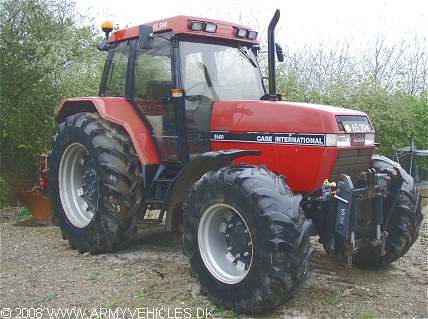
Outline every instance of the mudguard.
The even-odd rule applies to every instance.
[[[182,214],[181,206],[188,196],[191,186],[203,176],[206,172],[218,169],[223,166],[230,165],[232,161],[240,157],[247,156],[258,156],[261,152],[257,150],[228,150],[226,151],[215,151],[203,153],[188,163],[180,172],[176,177],[170,186],[167,192],[166,197],[161,210],[162,212],[167,211],[166,221],[167,231],[177,231]]]
[[[60,105],[59,111],[55,119],[60,124],[70,115],[83,112],[94,112],[99,113],[102,118],[108,121],[124,127],[131,139],[141,164],[147,165],[160,164],[160,160],[152,141],[151,136],[148,130],[134,110],[129,102],[125,98],[119,97],[85,97],[83,98],[74,98],[63,100]]]

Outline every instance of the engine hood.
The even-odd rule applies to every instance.
[[[303,103],[268,101],[223,101],[213,103],[210,131],[249,132],[290,133],[341,133],[338,127],[336,116],[362,116],[367,117],[366,113],[333,106]]]

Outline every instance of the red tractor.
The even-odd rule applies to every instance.
[[[389,263],[404,255],[416,240],[422,219],[420,200],[412,178],[396,163],[384,157],[373,155],[376,145],[373,125],[365,113],[331,106],[286,102],[283,95],[276,94],[275,77],[275,61],[283,58],[280,46],[275,43],[274,31],[280,17],[278,9],[268,27],[268,60],[269,80],[267,93],[258,61],[260,50],[256,31],[243,25],[196,17],[178,16],[113,32],[111,23],[102,24],[106,37],[97,49],[108,52],[98,96],[62,100],[56,119],[59,125],[49,157],[49,194],[57,224],[73,249],[94,254],[112,251],[125,245],[133,235],[149,210],[159,210],[159,222],[165,219],[168,232],[181,229],[185,253],[189,257],[191,275],[199,282],[202,294],[207,295],[218,305],[240,312],[258,312],[277,306],[292,296],[308,277],[307,266],[315,250],[310,246],[309,235],[317,234],[326,251],[347,265],[375,266]]]

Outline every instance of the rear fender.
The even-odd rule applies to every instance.
[[[167,211],[166,221],[167,231],[177,231],[181,221],[182,215],[182,205],[187,198],[190,191],[191,186],[203,176],[206,172],[216,170],[227,165],[231,165],[233,160],[245,156],[256,156],[260,155],[260,151],[256,150],[228,150],[226,151],[215,151],[204,153],[195,158],[186,165],[175,178],[168,190],[164,203],[162,207],[162,211]]]
[[[150,133],[136,113],[129,102],[125,98],[119,97],[87,97],[85,98],[75,98],[63,100],[60,105],[59,111],[55,119],[58,123],[62,123],[70,115],[83,112],[88,112],[99,113],[104,120],[120,125],[127,131],[131,139],[141,164],[148,165],[161,164],[155,148],[152,142]]]

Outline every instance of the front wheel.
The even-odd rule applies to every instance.
[[[301,197],[294,195],[285,183],[283,178],[272,173],[263,167],[241,166],[230,166],[206,173],[192,188],[188,199],[184,205],[183,240],[186,254],[189,258],[192,276],[196,278],[201,287],[201,293],[210,297],[216,304],[239,312],[260,312],[278,305],[291,297],[308,277],[307,266],[314,250],[309,243],[309,231],[312,224],[305,219],[299,205]]]
[[[90,113],[80,113],[68,117],[59,127],[58,132],[54,137],[53,148],[49,156],[49,192],[53,210],[57,221],[61,229],[63,238],[68,240],[71,247],[82,252],[98,253],[111,251],[128,241],[137,231],[135,221],[137,217],[138,205],[142,193],[141,170],[138,158],[127,133],[123,128],[103,120],[98,114]]]

